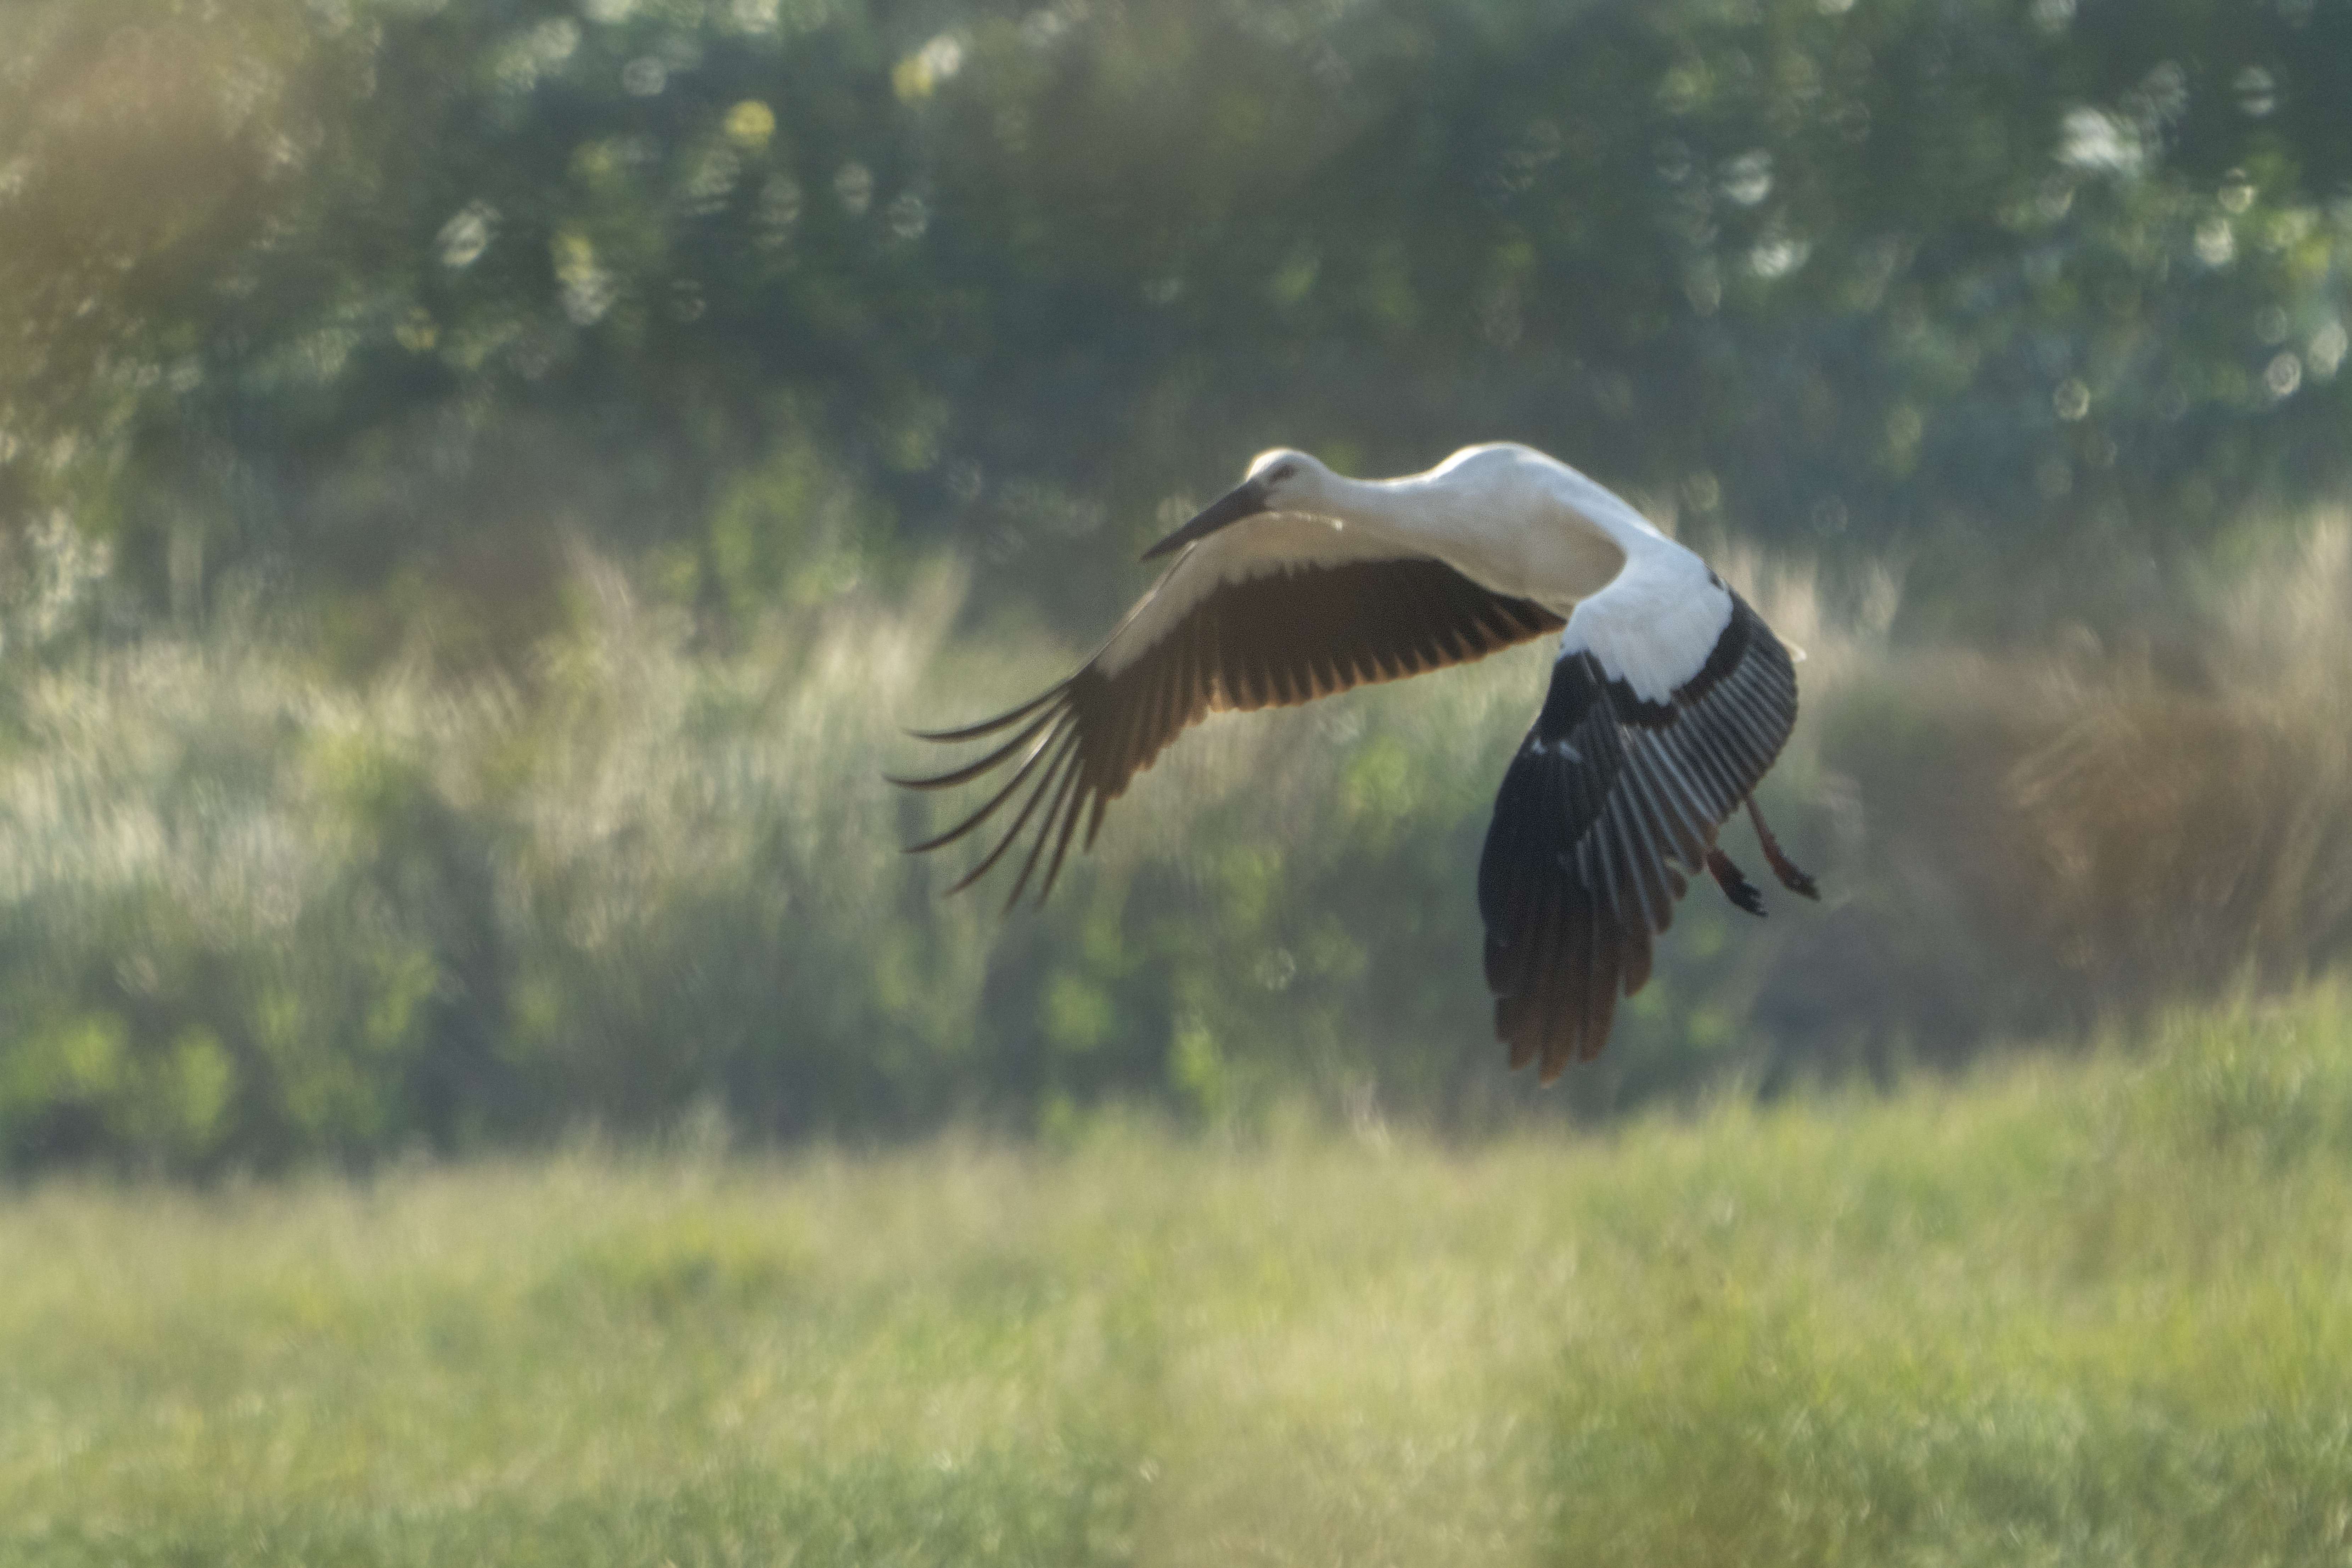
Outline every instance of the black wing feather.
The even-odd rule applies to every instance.
[[[1479,906],[1486,928],[1485,970],[1496,1000],[1496,1027],[1516,1067],[1534,1060],[1548,1082],[1570,1060],[1597,1055],[1606,1040],[1618,998],[1637,993],[1651,973],[1653,939],[1670,924],[1675,905],[1713,851],[1717,829],[1752,792],[1784,744],[1797,714],[1796,681],[1789,653],[1752,609],[1734,594],[1731,615],[1706,662],[1667,702],[1644,701],[1588,651],[1566,652],[1556,665],[1543,710],[1511,763],[1499,790],[1479,869]]]

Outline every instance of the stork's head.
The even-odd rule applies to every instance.
[[[1250,464],[1245,483],[1257,486],[1265,499],[1265,510],[1315,512],[1322,492],[1322,481],[1330,477],[1330,470],[1312,455],[1288,448],[1276,448],[1259,454]]]
[[[1333,477],[1328,468],[1308,454],[1279,447],[1260,454],[1252,462],[1243,483],[1213,503],[1186,524],[1145,552],[1144,560],[1165,555],[1251,516],[1275,511],[1325,512],[1326,482]]]

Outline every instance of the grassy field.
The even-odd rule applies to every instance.
[[[879,1159],[563,1158],[211,1191],[54,1183],[0,1196],[0,1563],[2342,1563],[2352,1560],[2352,996],[2325,989],[2289,1007],[2179,1022],[2133,1048],[2009,1066],[1966,1082],[1451,1150],[1404,1136],[1189,1142],[1108,1124],[1055,1153],[950,1143]]]

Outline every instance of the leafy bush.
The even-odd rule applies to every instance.
[[[279,659],[225,639],[210,646],[155,643],[38,676],[17,697],[18,745],[0,781],[0,1148],[13,1163],[110,1152],[187,1166],[455,1140],[503,1104],[499,1038],[499,939],[484,829],[449,795],[437,705],[409,682],[392,682],[363,702],[336,700]]]

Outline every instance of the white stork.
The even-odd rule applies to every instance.
[[[1605,1044],[1618,997],[1638,992],[1688,878],[1706,868],[1738,908],[1761,915],[1761,898],[1717,844],[1717,831],[1745,803],[1769,862],[1784,887],[1817,898],[1813,881],[1781,855],[1751,796],[1789,736],[1798,708],[1792,658],[1759,616],[1700,560],[1601,485],[1538,450],[1509,443],[1466,447],[1424,473],[1377,482],[1343,478],[1307,453],[1277,448],[1255,458],[1243,483],[1144,553],[1175,561],[1081,669],[1028,702],[985,721],[919,738],[950,743],[1008,735],[979,760],[932,777],[893,781],[921,790],[960,785],[1004,766],[1012,772],[975,812],[908,851],[932,850],[973,832],[1019,796],[1009,827],[956,889],[981,878],[1036,824],[1007,907],[1045,863],[1036,898],[1048,894],[1082,817],[1090,847],[1107,807],[1180,731],[1213,711],[1286,705],[1473,659],[1554,630],[1563,632],[1546,701],[1504,776],[1478,870],[1486,977],[1512,1068],[1537,1061],[1544,1082]]]

